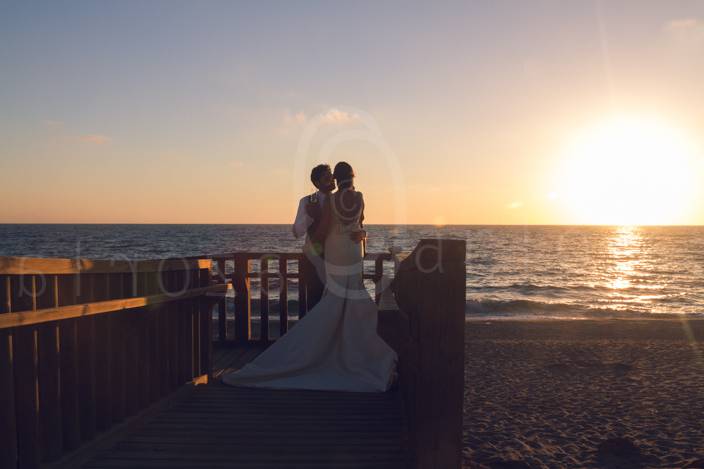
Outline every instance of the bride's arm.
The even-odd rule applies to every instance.
[[[364,217],[364,202],[363,197],[361,192],[357,192],[358,196],[359,200],[358,199],[359,209],[359,223],[361,230],[350,233],[351,239],[357,243],[361,242],[365,240],[367,236],[366,231],[362,228],[364,227],[363,223]]]

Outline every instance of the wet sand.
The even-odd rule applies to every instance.
[[[466,327],[464,437],[464,468],[636,467],[704,467],[704,320],[657,320],[632,320],[470,321]]]

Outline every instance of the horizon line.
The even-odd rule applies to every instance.
[[[483,227],[519,227],[523,226],[540,227],[622,227],[626,226],[641,227],[704,227],[704,224],[556,224],[534,223],[451,223],[444,224],[430,223],[408,223],[404,224],[390,223],[369,223],[364,226],[430,226],[438,228],[451,227],[464,227],[468,226]],[[291,226],[291,223],[198,223],[158,222],[0,222],[0,226],[7,225],[139,225],[150,226],[154,225],[171,226],[185,225],[186,226]]]

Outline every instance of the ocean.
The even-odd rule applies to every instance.
[[[468,318],[526,318],[661,317],[672,315],[704,316],[704,227],[506,226],[368,225],[368,252],[382,252],[394,245],[410,251],[421,238],[461,238],[467,241],[466,313]],[[36,225],[0,224],[0,256],[60,257],[83,257],[97,259],[142,259],[202,255],[240,251],[269,251],[292,252],[300,250],[301,242],[293,238],[289,225]]]

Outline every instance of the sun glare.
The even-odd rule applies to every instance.
[[[683,224],[691,211],[695,197],[694,147],[685,134],[657,118],[631,117],[618,116],[605,120],[580,132],[569,141],[561,157],[562,165],[557,175],[560,198],[565,210],[574,222],[584,224],[633,225]]]

